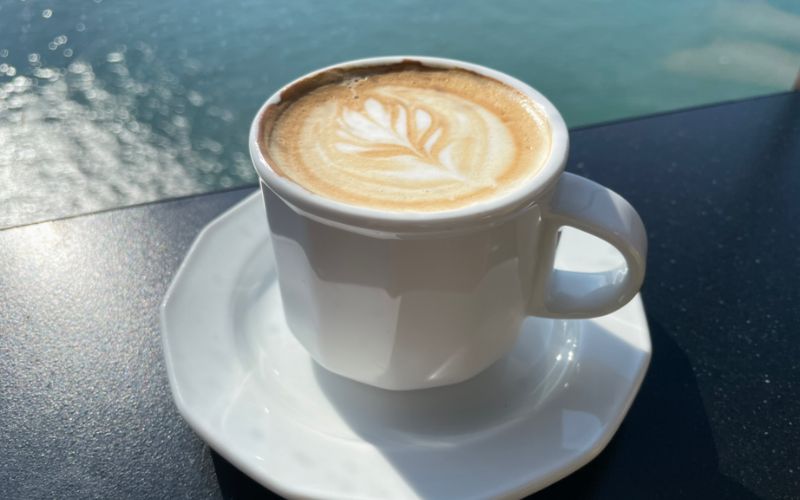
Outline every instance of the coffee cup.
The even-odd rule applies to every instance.
[[[260,108],[251,127],[249,145],[265,203],[284,311],[290,330],[317,363],[332,372],[363,383],[391,390],[421,389],[461,382],[483,371],[512,348],[527,315],[573,319],[608,315],[635,297],[644,278],[647,243],[644,225],[633,207],[618,194],[586,178],[563,172],[569,148],[567,127],[558,111],[542,94],[513,77],[476,64],[431,57],[382,57],[345,62],[316,71],[282,87]],[[553,268],[560,227],[571,226],[607,241],[620,252],[626,265],[600,272],[576,272]]]

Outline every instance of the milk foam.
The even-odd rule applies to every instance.
[[[498,195],[536,172],[549,155],[550,141],[549,126],[535,103],[516,90],[495,80],[462,70],[451,69],[435,71],[406,70],[354,76],[316,87],[298,98],[281,104],[268,117],[263,131],[267,157],[274,170],[316,193],[347,203],[392,210],[438,210],[459,207]]]

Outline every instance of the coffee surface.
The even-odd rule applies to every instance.
[[[464,70],[400,66],[394,70],[381,67],[370,70],[334,70],[295,85],[283,93],[281,102],[269,108],[263,118],[260,141],[262,151],[275,172],[322,196],[349,204],[394,211],[432,211],[454,209],[500,196],[520,182],[536,174],[549,156],[551,139],[549,123],[538,105],[519,91],[496,80]]]

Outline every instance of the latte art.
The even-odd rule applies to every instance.
[[[462,70],[427,70],[395,71],[344,76],[339,80],[314,87],[296,99],[288,99],[267,113],[263,130],[266,157],[274,170],[313,192],[346,203],[384,209],[425,211],[455,208],[496,196],[535,173],[550,154],[549,126],[535,103],[516,90],[495,80]]]
[[[467,177],[461,174],[453,156],[453,144],[444,137],[443,128],[439,123],[434,124],[432,113],[420,107],[400,102],[393,105],[386,105],[377,98],[370,97],[366,101],[362,113],[345,107],[338,122],[339,128],[336,134],[344,141],[333,144],[338,151],[364,158],[388,161],[388,166],[385,170],[385,175],[415,179],[434,178],[467,181]],[[376,166],[381,162],[375,161],[372,166]]]
[[[328,164],[358,166],[361,173],[369,171],[376,177],[384,177],[423,182],[430,185],[458,183],[469,184],[474,188],[495,186],[497,166],[508,164],[507,153],[513,149],[513,139],[503,123],[488,111],[475,104],[454,95],[425,89],[394,87],[387,87],[367,97],[361,110],[343,106],[339,113],[336,134],[339,140],[332,145],[338,152],[357,157],[352,159],[340,158]],[[495,141],[485,140],[491,135]],[[325,148],[326,144],[320,143],[320,149]]]

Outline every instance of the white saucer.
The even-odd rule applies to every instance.
[[[613,436],[639,388],[650,359],[651,343],[640,297],[616,313],[592,320],[572,321],[529,318],[513,351],[478,377],[458,385],[412,392],[392,392],[356,383],[325,371],[314,363],[285,327],[264,209],[259,194],[254,194],[209,224],[198,237],[174,279],[162,306],[162,330],[167,370],[177,407],[194,430],[224,457],[261,484],[282,495],[327,498],[458,498],[517,497],[539,490],[573,472],[596,456]],[[602,242],[577,231],[563,231],[557,266],[566,269],[607,268],[619,257]]]

